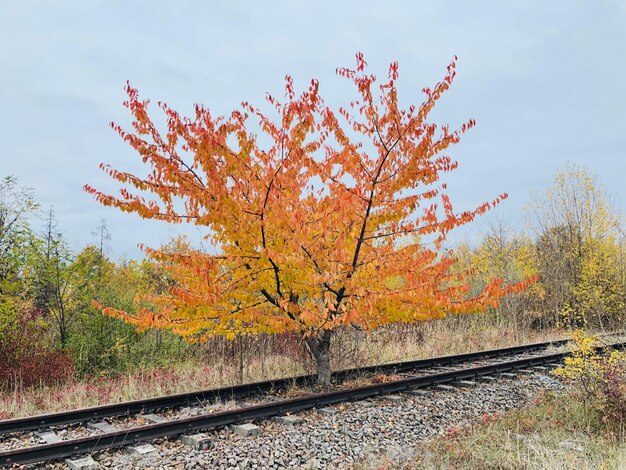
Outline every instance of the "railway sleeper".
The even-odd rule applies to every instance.
[[[253,423],[244,423],[240,424],[234,424],[229,426],[229,429],[235,434],[244,437],[255,436],[261,434],[261,429]]]
[[[213,442],[211,438],[207,434],[201,433],[197,433],[192,435],[181,435],[181,442],[186,445],[191,447],[197,450],[205,450],[210,448],[213,446]]]
[[[97,463],[93,459],[90,455],[85,457],[78,458],[72,459],[66,459],[65,462],[68,467],[72,470],[95,470],[99,468]]]
[[[35,433],[36,436],[47,444],[52,444],[57,443],[62,441],[62,438],[55,433],[54,431],[50,430],[43,430]]]
[[[148,443],[143,443],[145,444],[140,444],[132,446],[127,447],[126,450],[131,456],[139,458],[146,457],[152,457],[158,455],[158,451],[153,445]]]
[[[459,388],[469,388],[477,386],[477,383],[473,381],[467,380],[458,380],[460,381],[456,381],[451,384],[452,385]]]
[[[100,421],[98,422],[88,422],[87,424],[87,428],[93,430],[98,431],[104,433],[115,432],[119,430],[119,429],[105,421]]]

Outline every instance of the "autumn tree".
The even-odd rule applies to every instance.
[[[478,295],[469,297],[463,274],[451,272],[455,257],[441,248],[449,232],[502,202],[506,193],[469,211],[455,212],[440,177],[458,166],[446,152],[475,123],[471,119],[455,130],[428,120],[433,108],[456,76],[454,60],[442,81],[424,91],[423,104],[401,107],[397,92],[398,64],[391,63],[387,80],[377,87],[375,75],[367,74],[363,54],[357,54],[356,69],[341,68],[336,71],[355,85],[358,99],[334,111],[322,101],[317,80],[298,96],[291,77],[287,76],[284,101],[267,95],[268,113],[246,102],[228,116],[216,117],[206,108],[196,104],[194,116],[184,117],[163,103],[158,103],[168,123],[161,131],[148,113],[148,101],[140,99],[137,90],[127,85],[128,100],[125,104],[132,114],[134,133],[112,124],[121,137],[133,147],[150,171],[142,176],[101,165],[102,170],[123,185],[116,197],[86,185],[85,189],[104,205],[171,223],[190,222],[207,228],[206,237],[213,245],[211,252],[189,248],[166,251],[144,247],[146,255],[164,266],[173,280],[167,295],[150,297],[151,306],[138,309],[135,315],[109,308],[104,311],[141,327],[168,328],[190,340],[203,340],[215,335],[235,335],[292,331],[302,334],[317,366],[319,383],[330,383],[329,349],[333,332],[342,327],[370,330],[391,322],[413,322],[480,310],[497,303],[502,294],[523,288],[529,280],[507,287],[492,279]]]
[[[626,287],[622,271],[623,262],[621,250],[623,239],[622,221],[619,214],[594,177],[583,167],[568,162],[566,168],[556,173],[552,185],[544,191],[534,194],[527,209],[528,224],[537,234],[537,263],[542,285],[545,289],[544,306],[547,313],[556,319],[560,317],[571,326],[591,326],[603,328],[610,326],[620,328],[623,323],[626,294]]]

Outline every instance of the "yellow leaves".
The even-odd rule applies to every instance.
[[[600,392],[604,384],[616,371],[622,375],[626,375],[626,352],[614,350],[608,351],[608,355],[601,355],[595,348],[601,343],[596,335],[586,335],[582,329],[576,329],[572,335],[573,345],[571,355],[565,358],[565,366],[555,369],[554,374],[574,384],[587,394],[591,395]]]
[[[585,168],[568,162],[566,168],[555,175],[552,186],[542,193],[534,194],[528,209],[530,215],[535,215],[528,220],[536,226],[536,220],[542,220],[555,227],[567,227],[583,239],[604,239],[619,234],[620,221],[598,184],[596,178],[589,173]]]

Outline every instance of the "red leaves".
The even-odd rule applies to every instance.
[[[367,65],[367,62],[365,61],[363,53],[359,52],[356,55],[357,66],[356,70],[360,72],[364,70]]]
[[[285,77],[285,96],[288,100],[292,101],[295,97],[295,94],[293,86],[293,80],[291,76],[287,74]],[[274,99],[268,100],[273,104]]]
[[[398,63],[399,62],[395,61],[390,64],[389,69],[389,74],[388,74],[390,82],[397,80],[398,76]]]
[[[54,350],[53,344],[47,344],[44,328],[42,322],[32,321],[42,314],[34,310],[20,310],[14,326],[7,322],[0,332],[0,389],[18,388],[53,384],[65,381],[73,375],[74,371],[73,360],[69,353]]]
[[[470,119],[468,122],[464,123],[461,127],[461,132],[463,133],[475,126],[476,122],[474,119]]]
[[[448,74],[445,77],[443,81],[449,85],[452,83],[456,74],[455,70],[456,66],[457,57],[456,54],[453,58],[452,62],[447,66],[447,70]]]

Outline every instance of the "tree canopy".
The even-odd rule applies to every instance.
[[[101,203],[148,218],[175,223],[186,221],[207,228],[206,237],[213,245],[209,253],[183,244],[165,249],[143,247],[146,254],[166,267],[172,281],[167,294],[144,299],[150,303],[133,315],[112,308],[104,311],[141,327],[165,327],[193,341],[219,335],[293,331],[303,334],[319,368],[325,363],[332,330],[345,326],[369,330],[391,322],[413,322],[484,309],[506,294],[526,287],[533,279],[504,287],[501,279],[492,279],[479,294],[469,297],[463,273],[454,269],[454,255],[441,249],[451,229],[467,223],[505,200],[505,193],[468,211],[455,212],[441,177],[459,165],[445,151],[476,123],[471,118],[456,130],[429,121],[431,110],[454,81],[456,62],[451,62],[442,81],[423,91],[425,98],[421,105],[400,106],[397,89],[398,63],[391,63],[386,81],[377,86],[376,76],[367,73],[363,54],[357,54],[356,69],[340,68],[336,72],[356,85],[357,99],[335,110],[325,104],[314,79],[303,93],[297,95],[292,78],[287,76],[283,101],[268,95],[269,112],[245,102],[228,116],[214,117],[206,107],[196,104],[194,116],[184,117],[164,103],[158,103],[168,122],[162,131],[148,113],[149,105],[129,83],[126,88],[129,99],[124,104],[132,113],[134,133],[112,124],[121,137],[132,146],[150,171],[143,177],[102,165],[101,169],[123,185],[117,197],[85,185],[85,189]],[[320,372],[320,380],[327,383],[329,371]]]

